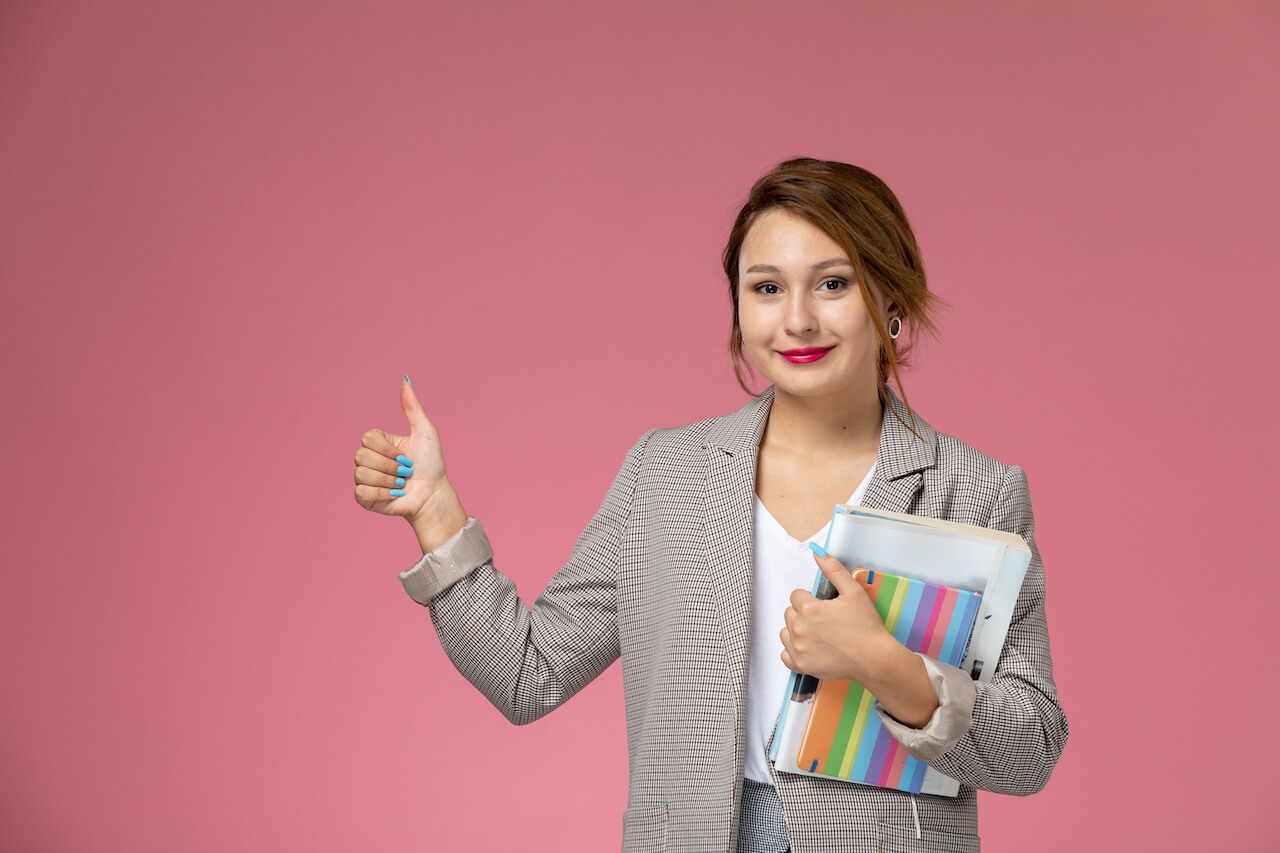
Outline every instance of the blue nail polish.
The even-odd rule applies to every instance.
[[[410,477],[413,473],[413,469],[402,465],[397,469],[396,474],[401,477]]]
[[[396,487],[403,487],[405,484],[405,479],[401,477],[397,477],[395,483]]]
[[[402,465],[412,467],[413,463],[409,458],[403,455],[398,455],[395,460]]]
[[[819,556],[829,556],[826,550],[815,542],[810,542],[809,546],[812,551]]]
[[[392,497],[399,497],[405,495],[405,491],[401,489],[394,489],[389,492]]]
[[[403,374],[403,381],[407,383],[412,387],[412,383],[407,374]]]

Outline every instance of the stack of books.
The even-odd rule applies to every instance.
[[[908,648],[968,672],[975,681],[989,681],[994,673],[1032,553],[1020,536],[987,528],[852,506],[837,506],[825,549],[849,568],[871,599],[889,631]],[[906,791],[956,797],[960,783],[910,756],[892,737],[873,709],[875,698],[857,682],[824,680],[811,687],[813,679],[793,673],[788,683],[769,755],[778,771],[815,775]],[[834,591],[819,570],[813,591],[819,597],[829,597]]]

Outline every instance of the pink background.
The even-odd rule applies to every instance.
[[[0,6],[0,350],[4,362],[2,565],[0,577],[0,848],[19,851],[617,849],[627,789],[622,683],[616,666],[560,711],[529,728],[512,728],[447,663],[425,611],[406,598],[395,576],[419,556],[407,524],[361,511],[351,498],[352,455],[365,428],[401,429],[398,378],[408,371],[437,424],[465,507],[486,522],[503,568],[531,601],[562,561],[639,433],[734,410],[744,402],[723,355],[729,309],[717,255],[749,183],[777,160],[800,154],[852,161],[878,172],[899,194],[917,229],[934,289],[953,305],[907,382],[911,400],[933,425],[1029,472],[1047,570],[1054,657],[1072,738],[1047,790],[1029,799],[981,795],[984,850],[1265,849],[1280,839],[1273,820],[1274,733],[1274,558],[1259,546],[1276,510],[1275,357],[1280,179],[1280,16],[1274,3],[909,4],[798,3],[480,4],[9,3]]]

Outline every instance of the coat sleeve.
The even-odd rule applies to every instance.
[[[1031,548],[1032,556],[1015,608],[997,669],[989,683],[977,683],[970,729],[949,749],[928,764],[968,786],[997,793],[1028,795],[1043,789],[1061,754],[1068,736],[1068,724],[1054,682],[1045,609],[1045,582],[1042,562],[1033,538],[1034,523],[1026,477],[1022,469],[1014,466],[1007,469],[988,527],[1021,535]],[[951,666],[951,677],[969,678]]]
[[[535,721],[562,704],[612,664],[620,655],[616,599],[616,579],[639,472],[650,431],[632,448],[599,509],[579,538],[569,559],[530,610],[517,594],[513,581],[495,568],[492,550],[478,520],[470,519],[464,529],[400,576],[406,590],[416,601],[428,607],[443,649],[459,671],[515,725]]]

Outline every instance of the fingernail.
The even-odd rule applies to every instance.
[[[412,467],[414,463],[409,458],[403,455],[398,455],[395,460],[402,465]]]
[[[405,484],[405,479],[401,477],[397,477],[395,484],[398,487],[403,487]]]
[[[829,556],[826,550],[815,542],[810,542],[809,546],[812,551],[819,556]]]
[[[396,473],[401,477],[407,477],[411,476],[413,472],[412,468],[401,465],[398,469]]]
[[[401,489],[394,489],[389,491],[392,497],[399,497],[405,495],[405,491]]]
[[[407,383],[412,387],[412,383],[407,374],[403,374],[403,381]]]

